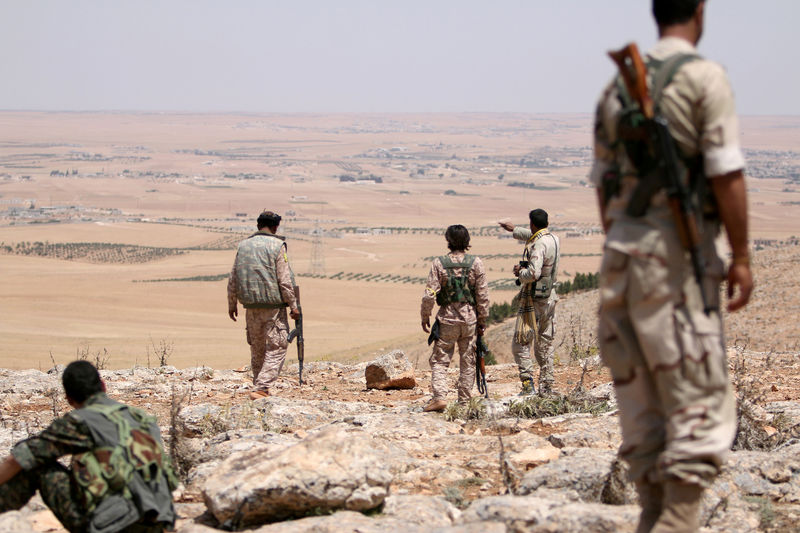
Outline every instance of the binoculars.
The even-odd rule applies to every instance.
[[[525,260],[521,260],[520,262],[519,260],[519,266],[522,268],[528,268],[529,266],[529,261]],[[521,282],[518,277],[515,281],[515,285],[520,286]]]

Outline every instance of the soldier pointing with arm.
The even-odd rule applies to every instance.
[[[512,353],[517,364],[522,385],[522,394],[530,394],[534,392],[533,379],[533,370],[530,351],[533,344],[535,358],[540,368],[539,381],[540,393],[549,394],[553,392],[554,374],[554,352],[553,341],[555,333],[555,309],[559,299],[555,289],[560,251],[560,241],[548,228],[548,213],[542,209],[534,209],[529,214],[530,228],[517,227],[507,222],[500,223],[501,227],[513,233],[514,238],[526,243],[523,253],[523,261],[514,266],[514,274],[518,279],[517,283],[520,287],[517,321],[512,342]]]
[[[285,238],[276,234],[281,220],[280,216],[270,211],[264,211],[257,219],[258,231],[240,243],[227,286],[229,317],[235,321],[238,315],[237,302],[241,302],[246,310],[246,325],[247,341],[250,346],[254,388],[250,393],[250,399],[256,399],[268,396],[270,385],[278,378],[285,359],[288,343],[289,327],[286,309],[289,308],[291,317],[296,320],[300,317],[294,289],[294,276],[289,264],[287,248]]]
[[[640,64],[633,48],[612,54],[624,73],[611,82],[599,99],[595,127],[595,159],[591,179],[598,188],[602,221],[607,234],[600,276],[601,289],[599,340],[602,357],[612,374],[619,405],[623,443],[619,452],[627,461],[643,507],[637,532],[696,531],[703,488],[709,486],[718,474],[736,433],[735,403],[728,377],[718,288],[726,273],[715,243],[721,225],[725,227],[733,257],[727,271],[729,310],[739,309],[748,302],[752,288],[747,239],[747,209],[742,156],[732,91],[723,68],[700,57],[695,48],[704,30],[705,2],[701,0],[653,0],[653,11],[661,38]],[[681,198],[681,187],[689,192],[689,198]],[[688,227],[695,238],[686,240]]]

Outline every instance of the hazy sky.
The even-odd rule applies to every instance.
[[[592,112],[599,89],[613,73],[613,65],[604,52],[634,39],[645,50],[656,41],[649,0],[163,0],[150,1],[0,0],[0,110],[132,110],[295,112],[461,112],[465,111]],[[708,0],[705,38],[700,44],[700,53],[723,64],[730,74],[741,114],[800,114],[800,48],[797,31],[800,9],[799,0]]]

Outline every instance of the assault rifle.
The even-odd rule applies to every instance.
[[[659,166],[659,172],[666,190],[668,201],[682,246],[689,252],[695,278],[699,287],[705,314],[708,315],[712,309],[703,288],[704,268],[700,252],[700,238],[690,193],[680,174],[677,152],[665,118],[655,114],[654,104],[649,92],[647,81],[647,71],[635,43],[631,43],[618,51],[609,51],[609,56],[616,63],[629,95],[637,102],[645,119],[644,125],[647,145]],[[654,175],[648,179],[655,179]]]
[[[484,340],[482,335],[477,336],[476,349],[476,381],[478,392],[486,398],[489,399],[486,383],[485,356],[488,354],[488,348]]]
[[[302,310],[300,302],[300,290],[299,286],[294,286],[294,290],[299,316],[295,321],[295,328],[290,333],[288,337],[289,344],[296,336],[297,340],[297,351],[299,367],[299,384],[303,386],[303,378],[302,380],[304,357],[304,348],[303,325]]]

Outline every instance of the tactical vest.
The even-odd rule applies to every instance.
[[[558,240],[548,231],[541,233],[527,245],[523,253],[523,260],[530,263],[531,251],[535,242],[545,236],[549,236],[553,239],[555,247],[555,258],[551,270],[547,274],[543,273],[540,278],[531,283],[532,296],[536,299],[544,299],[549,298],[557,277],[557,270],[559,258],[559,247]]]
[[[635,218],[643,216],[647,211],[651,198],[664,187],[661,175],[662,162],[653,156],[648,146],[645,125],[645,118],[637,102],[631,98],[621,77],[619,75],[615,82],[619,101],[622,107],[617,124],[618,139],[615,148],[621,145],[636,171],[639,178],[639,182],[626,209],[626,214]],[[664,91],[673,79],[680,67],[694,60],[700,59],[700,55],[677,53],[664,60],[658,60],[648,56],[645,61],[651,88],[651,95],[656,115],[661,115],[661,104]],[[702,154],[691,157],[680,157],[678,163],[679,171],[684,181],[692,192],[696,203],[707,217],[712,216],[717,212],[704,172]],[[619,192],[619,172],[617,171],[616,182],[612,179],[604,182],[605,201]],[[676,145],[676,152],[680,155],[681,149]]]
[[[279,308],[287,305],[282,299],[277,278],[276,261],[284,260],[285,246],[284,237],[265,233],[257,232],[239,244],[235,264],[237,284],[236,288],[237,298],[245,308]],[[292,272],[292,281],[294,285],[294,277]]]
[[[436,302],[441,307],[451,303],[466,302],[474,306],[476,302],[474,292],[474,288],[468,283],[468,275],[476,257],[472,255],[465,255],[463,261],[458,263],[453,262],[449,255],[439,257],[441,263],[447,274],[448,278],[439,291],[436,296]],[[456,275],[455,269],[462,269],[461,275]]]
[[[155,418],[141,410],[111,400],[103,394],[84,407],[72,412],[75,417],[83,421],[88,427],[96,446],[93,450],[72,456],[73,476],[79,488],[80,497],[90,517],[89,533],[108,533],[118,531],[136,522],[173,524],[176,518],[171,492],[179,485],[169,458],[165,453],[159,441],[160,435]]]

